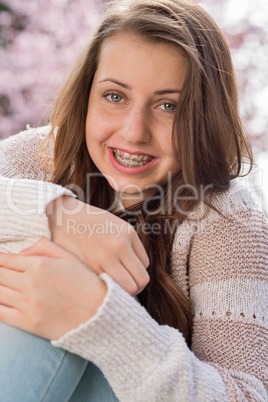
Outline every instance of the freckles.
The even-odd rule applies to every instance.
[[[100,141],[104,140],[107,136],[110,129],[109,122],[94,109],[91,109],[87,116],[86,125],[86,135],[88,140],[93,140]]]
[[[95,124],[91,127],[89,131],[87,131],[87,135],[88,141],[93,141],[100,144],[106,142],[112,135],[111,127],[106,123],[101,122],[103,123],[101,124]]]

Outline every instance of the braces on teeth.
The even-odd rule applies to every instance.
[[[153,158],[153,157],[146,155],[131,155],[127,153],[123,153],[113,148],[113,152],[117,161],[122,165],[128,167],[138,167],[143,166],[149,163]]]

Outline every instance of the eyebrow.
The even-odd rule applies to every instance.
[[[98,82],[99,84],[105,82],[111,82],[124,88],[130,90],[132,89],[132,87],[124,83],[112,78],[107,78]],[[161,95],[173,93],[181,93],[181,90],[175,89],[166,89],[164,90],[159,90],[154,92],[155,95]]]

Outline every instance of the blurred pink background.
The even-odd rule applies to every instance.
[[[32,126],[40,125],[40,120],[48,113],[47,109],[67,75],[74,61],[86,43],[98,19],[98,14],[102,5],[102,0],[48,0],[44,1],[38,0],[7,0],[0,3],[7,5],[10,10],[0,12],[1,39],[0,58],[0,138],[4,138],[25,128],[28,123]]]

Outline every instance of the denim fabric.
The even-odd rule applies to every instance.
[[[7,402],[92,402],[102,402],[118,401],[113,392],[109,384],[99,369],[93,364],[76,355],[52,346],[49,341],[35,336],[4,324],[0,323],[0,402]]]

